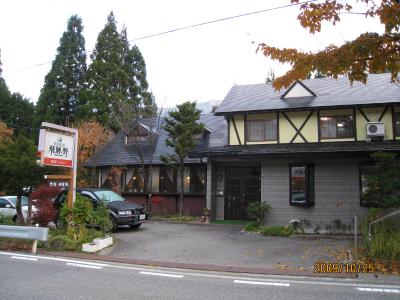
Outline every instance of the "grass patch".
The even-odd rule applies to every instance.
[[[174,222],[180,222],[184,223],[187,222],[191,222],[195,220],[197,218],[189,215],[181,215],[183,216],[177,215],[154,215],[153,218],[161,220],[164,220]]]
[[[295,233],[295,230],[290,226],[286,227],[280,226],[269,226],[271,227],[266,226],[262,226],[260,227],[260,231],[263,235],[270,236],[281,236],[286,237],[291,235]]]
[[[169,221],[176,222],[190,222],[195,220],[195,217],[188,215],[181,215],[183,216],[178,215],[174,215],[170,217],[169,216]]]
[[[245,223],[244,229],[245,231],[250,232],[259,232],[260,230],[260,225],[256,222],[251,222],[246,224]]]

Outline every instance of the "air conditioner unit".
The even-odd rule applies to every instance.
[[[366,122],[366,137],[369,138],[378,138],[383,139],[385,135],[385,131],[384,122]]]

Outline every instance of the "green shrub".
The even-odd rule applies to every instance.
[[[269,226],[271,227],[266,226],[262,226],[261,225],[260,230],[263,235],[272,236],[289,236],[295,233],[295,231],[292,226],[285,226],[287,227],[279,226]]]
[[[6,215],[0,213],[0,225],[15,225],[15,221],[14,223],[12,216]]]
[[[251,201],[246,208],[246,211],[249,218],[253,220],[257,220],[259,223],[264,217],[264,213],[270,210],[272,208],[267,203],[263,202],[255,201]]]
[[[77,240],[75,240],[66,235],[58,235],[51,238],[48,243],[48,249],[51,250],[59,251],[70,250],[78,250],[79,246],[80,246]]]
[[[94,209],[91,201],[83,196],[77,194],[76,200],[72,209],[68,207],[67,203],[64,203],[60,213],[60,219],[62,224],[66,224],[68,228],[69,227],[75,227],[74,229],[70,229],[72,235],[82,235],[83,233],[79,234],[79,231],[83,231],[85,227],[95,228],[104,233],[111,231],[112,225],[107,207],[105,203],[99,203],[97,207]]]
[[[251,222],[246,224],[245,223],[244,229],[245,231],[252,232],[256,232],[260,231],[260,225],[256,222]]]

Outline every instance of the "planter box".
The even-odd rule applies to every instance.
[[[103,248],[105,248],[111,246],[113,243],[113,238],[111,237],[105,237],[107,238],[99,239],[94,239],[93,242],[98,245],[102,247]]]
[[[94,239],[93,242],[84,244],[82,246],[82,251],[85,252],[94,253],[99,251],[103,249],[112,245],[113,243],[113,238],[111,237],[105,237],[107,238],[99,239]]]

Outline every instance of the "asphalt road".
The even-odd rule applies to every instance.
[[[386,281],[366,279],[333,279],[279,276],[261,276],[240,274],[192,271],[173,269],[159,269],[119,264],[86,261],[41,255],[35,256],[17,253],[0,252],[0,299],[128,299],[294,299],[298,300],[309,299],[400,299],[400,281]]]

